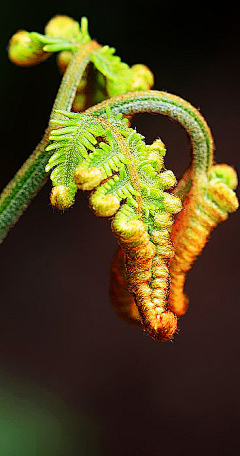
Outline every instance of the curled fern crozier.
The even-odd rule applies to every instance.
[[[90,205],[97,216],[112,217],[112,228],[123,254],[126,271],[128,290],[134,295],[143,328],[154,338],[164,340],[171,339],[177,327],[176,315],[168,309],[169,276],[168,261],[174,254],[168,228],[173,224],[173,216],[181,210],[181,200],[167,191],[177,185],[174,173],[163,168],[163,158],[166,152],[162,140],[156,140],[150,147],[145,144],[143,136],[128,126],[128,121],[119,114],[114,116],[110,109],[106,109],[105,116],[99,117],[58,111],[58,115],[62,114],[63,119],[54,121],[60,128],[53,131],[50,137],[51,143],[46,150],[56,150],[48,163],[47,170],[54,167],[51,176],[60,200],[63,187],[71,198],[77,186],[81,189],[90,191]],[[62,202],[58,207],[63,208]]]

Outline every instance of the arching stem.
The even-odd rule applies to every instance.
[[[213,139],[209,128],[206,122],[198,110],[189,103],[177,96],[165,92],[157,91],[140,92],[128,93],[103,102],[86,110],[85,113],[98,116],[105,115],[105,106],[108,105],[114,114],[120,112],[124,115],[133,115],[139,113],[158,113],[166,116],[182,125],[188,135],[192,151],[192,159],[191,178],[197,177],[201,174],[206,174],[212,163],[213,157]]]

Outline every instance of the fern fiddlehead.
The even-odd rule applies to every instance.
[[[187,272],[196,258],[201,252],[206,242],[212,229],[219,223],[227,218],[229,212],[235,211],[238,207],[238,201],[234,191],[237,184],[237,177],[235,171],[227,165],[213,165],[213,142],[210,130],[200,113],[187,102],[173,95],[162,92],[151,91],[135,94],[128,94],[110,100],[108,104],[115,113],[121,112],[125,115],[131,115],[136,113],[145,112],[161,113],[178,122],[185,128],[190,140],[192,152],[192,163],[173,192],[183,200],[183,208],[173,226],[171,235],[175,248],[175,254],[170,261],[170,268],[171,282],[169,294],[169,307],[178,315],[182,315],[186,311],[188,300],[183,292],[185,277]],[[122,294],[118,292],[117,297],[124,302],[123,311],[123,318],[127,319],[127,293],[125,289]],[[121,265],[117,265],[116,260],[113,264],[116,279],[120,283],[124,284]],[[103,114],[104,108],[104,103],[85,111],[96,115]],[[129,319],[132,320],[131,315],[137,315],[130,297],[129,299]]]
[[[129,127],[121,115],[114,116],[106,106],[106,118],[80,114],[56,112],[65,116],[66,120],[54,121],[62,128],[52,131],[50,138],[51,144],[46,148],[55,151],[49,162],[47,169],[55,167],[50,177],[56,185],[54,193],[57,199],[53,202],[58,204],[57,193],[62,206],[62,196],[64,187],[67,195],[71,193],[74,179],[79,188],[93,191],[90,196],[90,205],[98,216],[113,216],[112,229],[117,238],[124,255],[129,290],[134,294],[143,326],[156,339],[167,340],[173,336],[177,325],[175,315],[168,309],[167,298],[169,283],[168,260],[173,254],[169,232],[157,224],[158,216],[162,215],[169,218],[181,210],[181,202],[179,198],[164,191],[176,185],[176,179],[171,171],[162,170],[162,158],[165,154],[164,144],[159,139],[152,146],[146,146],[141,135]],[[77,169],[69,171],[68,161],[72,150],[77,151],[75,162],[71,159]],[[97,147],[97,136],[105,139]],[[69,176],[73,177],[69,183]]]
[[[19,65],[30,66],[45,60],[54,52],[59,52],[58,64],[64,75],[50,118],[49,125],[42,140],[33,153],[3,192],[0,199],[0,239],[3,239],[44,183],[49,171],[54,185],[50,201],[61,210],[72,206],[77,188],[92,191],[89,203],[97,215],[112,217],[112,229],[118,240],[119,249],[112,263],[111,296],[118,314],[132,323],[142,323],[143,327],[153,338],[163,340],[171,339],[177,327],[177,316],[185,312],[188,303],[183,291],[186,273],[205,244],[212,229],[239,206],[234,192],[237,182],[236,172],[228,165],[213,165],[213,140],[206,122],[196,109],[180,98],[164,92],[149,91],[153,83],[153,75],[145,65],[134,65],[130,67],[114,55],[116,49],[105,46],[101,46],[89,37],[86,18],[82,19],[81,26],[74,20],[65,16],[57,16],[48,23],[44,35],[33,32],[20,31],[10,40],[9,55],[11,60]],[[175,189],[176,181],[172,172],[164,169],[163,160],[165,150],[161,141],[157,140],[150,146],[146,146],[143,137],[130,128],[122,116],[130,116],[142,112],[160,113],[178,122],[185,128],[192,146],[192,162]],[[75,115],[69,111],[85,108],[108,97],[112,98],[88,109],[82,114]]]

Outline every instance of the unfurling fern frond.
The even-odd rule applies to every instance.
[[[121,61],[120,57],[114,55],[116,49],[107,45],[102,47],[96,52],[92,52],[91,60],[97,69],[99,71],[108,79],[113,80],[117,80],[120,75],[125,76],[129,76],[131,79],[131,74],[129,66]]]
[[[50,117],[50,121],[42,139],[32,154],[5,188],[0,199],[0,243],[47,180],[45,171],[50,172],[54,187],[51,194],[51,204],[63,210],[72,205],[77,188],[90,191],[90,206],[98,216],[111,217],[111,225],[119,245],[112,267],[110,291],[113,304],[119,316],[132,323],[141,324],[152,337],[161,340],[171,339],[177,327],[177,317],[186,311],[188,300],[184,293],[185,276],[207,241],[213,228],[238,208],[238,201],[234,191],[237,184],[236,172],[228,165],[213,165],[213,139],[209,128],[199,111],[184,100],[166,92],[150,91],[154,81],[152,72],[144,65],[138,64],[131,67],[121,61],[115,54],[115,49],[108,46],[103,47],[89,37],[86,17],[81,19],[81,25],[73,19],[59,14],[51,19],[45,28],[45,35],[20,30],[10,39],[8,50],[10,60],[20,66],[31,66],[42,62],[55,52],[59,52],[57,63],[64,75]],[[146,145],[143,136],[128,126],[129,119],[124,119],[121,114],[113,115],[110,109],[129,117],[139,113],[162,114],[179,123],[187,132],[191,145],[192,157],[191,164],[176,187],[176,180],[172,172],[164,168],[165,147],[159,139],[151,145]],[[86,111],[82,114],[73,114],[72,111]],[[174,215],[180,213],[174,221]]]
[[[148,90],[153,86],[154,80],[152,72],[144,65],[140,64],[134,65],[130,68],[126,63],[123,63],[119,57],[115,55],[115,48],[106,45],[96,50],[92,53],[91,60],[96,68],[106,79],[106,91],[110,97],[137,90]]]
[[[81,20],[81,27],[78,22],[67,16],[61,15],[57,15],[50,20],[46,26],[44,35],[36,32],[28,32],[22,29],[13,35],[9,43],[8,50],[10,60],[14,63],[21,66],[30,66],[35,65],[43,61],[55,52],[67,52],[71,59],[72,54],[79,46],[88,43],[91,39],[88,33],[88,25],[87,18],[83,17]]]
[[[173,172],[163,169],[163,158],[165,154],[165,148],[160,139],[150,146],[145,145],[143,136],[127,126],[127,120],[120,115],[114,116],[108,108],[104,116],[99,117],[63,112],[64,120],[53,121],[62,128],[53,131],[50,137],[51,143],[47,149],[56,150],[49,162],[47,170],[55,166],[51,176],[54,184],[52,203],[63,209],[66,193],[71,198],[77,186],[84,190],[93,190],[90,196],[90,205],[98,216],[112,217],[112,229],[118,240],[124,259],[129,292],[133,293],[143,327],[154,338],[166,340],[172,337],[177,327],[175,314],[166,308],[169,286],[169,278],[168,263],[173,254],[169,231],[166,227],[170,228],[173,222],[173,215],[181,210],[181,199],[165,191],[177,184]]]

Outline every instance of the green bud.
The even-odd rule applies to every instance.
[[[81,33],[79,23],[73,19],[67,16],[63,15],[57,15],[51,19],[48,23],[45,28],[45,34],[54,38],[58,38],[65,39],[72,42],[77,42],[79,41],[81,37]]]
[[[131,67],[132,74],[131,91],[148,90],[153,86],[154,82],[154,78],[153,74],[148,67],[142,64],[136,64]]]
[[[30,33],[24,30],[20,30],[15,34],[14,34],[10,40],[8,48],[8,52],[9,58],[12,62],[20,66],[32,66],[37,64],[43,61],[51,55],[50,53],[43,51],[43,45],[38,42],[37,40],[32,37]]]
[[[59,185],[54,187],[53,186],[50,198],[52,206],[56,207],[60,210],[64,210],[69,208],[73,204],[73,200],[70,196],[68,187],[64,185]]]

